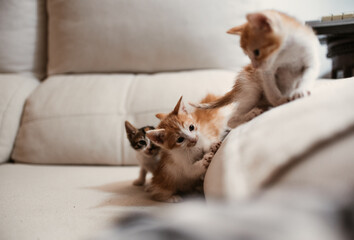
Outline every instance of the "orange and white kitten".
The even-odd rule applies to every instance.
[[[247,23],[233,28],[228,31],[229,34],[241,35],[240,44],[244,52],[251,60],[252,64],[248,65],[238,74],[233,89],[217,100],[211,103],[205,104],[190,104],[193,106],[206,109],[217,108],[235,102],[239,103],[228,123],[229,127],[234,128],[260,114],[270,106],[274,107],[293,100],[309,95],[319,71],[319,42],[311,28],[301,23],[295,19],[283,13],[273,10],[265,10],[265,11],[249,14],[247,16]]]
[[[224,138],[226,127],[226,121],[228,114],[227,109],[202,110],[198,109],[191,113],[187,111],[181,97],[178,102],[173,111],[168,114],[158,114],[156,115],[161,121],[155,130],[151,130],[147,132],[147,137],[155,144],[161,147],[160,155],[161,159],[153,177],[150,189],[153,198],[159,201],[174,202],[178,202],[182,199],[179,193],[190,193],[202,188],[202,181],[211,160],[220,145],[220,141]],[[209,95],[201,102],[209,102],[217,99],[214,95]]]

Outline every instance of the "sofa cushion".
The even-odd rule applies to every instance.
[[[16,135],[19,127],[23,109],[27,98],[34,89],[39,84],[38,80],[31,77],[26,77],[15,74],[0,74],[0,163],[9,160],[13,147],[15,140]]]
[[[130,211],[142,212],[161,204],[150,199],[149,194],[140,187],[133,186],[132,182],[138,175],[139,167],[114,167],[72,166],[48,166],[13,164],[0,165],[0,208],[1,216],[0,221],[1,239],[11,240],[20,239],[64,239],[68,240],[85,239],[94,239],[115,222],[116,218],[120,217]]]
[[[21,72],[35,74],[39,77],[43,77],[45,73],[46,61],[46,17],[45,0],[17,0],[15,1],[0,1],[0,72],[7,73],[17,73]]]
[[[164,73],[148,75],[143,74],[139,75],[126,74],[98,75],[72,75],[52,76],[42,83],[30,97],[24,113],[23,121],[16,142],[15,148],[12,156],[14,160],[21,162],[36,163],[67,164],[121,164],[125,165],[136,164],[135,155],[126,137],[123,121],[128,120],[137,126],[154,125],[158,123],[155,114],[161,112],[170,112],[178,101],[179,97],[183,95],[186,102],[199,100],[209,92],[217,94],[222,94],[230,89],[234,81],[235,73],[223,70],[203,70],[172,73]]]
[[[212,162],[205,178],[205,191],[207,198],[219,197],[237,199],[252,196],[256,194],[271,182],[283,171],[297,163],[307,166],[300,171],[295,172],[297,177],[297,183],[303,187],[311,185],[326,189],[337,191],[350,187],[351,191],[354,183],[354,179],[351,174],[354,169],[353,159],[354,151],[352,147],[353,137],[345,143],[346,148],[340,147],[334,148],[319,156],[328,156],[323,161],[317,161],[321,158],[315,156],[311,158],[309,153],[333,138],[338,141],[338,135],[349,132],[353,132],[354,122],[354,113],[353,108],[354,96],[352,92],[354,88],[354,78],[334,81],[318,81],[310,97],[297,100],[272,109],[249,122],[238,127],[230,132]],[[307,162],[315,158],[315,164],[301,163],[305,158]],[[309,172],[313,173],[311,179]]]
[[[49,74],[69,73],[106,72],[154,72],[211,68],[234,69],[245,64],[247,60],[238,45],[239,38],[226,34],[228,29],[245,21],[245,13],[250,11],[254,5],[254,1],[211,0],[176,1],[154,0],[141,1],[137,0],[106,0],[102,1],[94,0],[78,0],[74,1],[48,0],[49,28]]]

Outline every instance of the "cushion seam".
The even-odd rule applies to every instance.
[[[128,90],[126,92],[124,100],[124,105],[123,103],[125,115],[128,115],[128,110],[127,112],[128,105],[127,107],[128,101],[128,97],[130,96],[136,80],[137,76],[135,73],[132,77],[131,81],[129,84]],[[118,156],[120,155],[121,161],[121,165],[125,165],[125,160],[124,156],[125,154],[125,150],[123,146],[124,142],[125,134],[125,125],[124,127],[122,123],[121,125],[120,128],[121,129],[120,133],[122,141],[121,142],[120,140],[122,149],[121,148],[120,154],[118,152],[117,153],[116,158],[117,156],[117,163],[118,161]],[[117,132],[116,136],[117,140],[117,145],[118,143],[118,131],[119,127],[117,127]],[[117,147],[117,150],[115,151],[118,151]]]
[[[4,111],[2,115],[0,126],[0,138],[1,138],[4,127],[5,121],[6,116],[9,109],[15,98],[22,88],[23,90],[24,85],[22,85],[19,83],[16,89],[11,96],[4,109]],[[6,161],[8,161],[11,156],[11,154],[13,150],[14,144],[15,146],[16,137],[18,133],[21,122],[21,120],[18,121],[18,126],[15,132],[14,138],[12,140],[10,144],[9,142],[6,146],[11,148],[9,154],[6,158]],[[22,117],[24,105],[25,104],[22,104],[21,109],[21,113],[20,120]],[[27,96],[24,102],[25,103],[28,97],[29,96]]]
[[[114,113],[103,113],[97,114],[93,113],[89,113],[87,114],[78,114],[68,115],[56,116],[44,117],[32,119],[26,121],[22,123],[22,126],[28,124],[35,122],[45,121],[49,121],[55,119],[72,118],[86,117],[93,116],[108,116],[110,115],[115,116],[118,114]],[[123,116],[123,114],[119,114],[122,116]]]
[[[4,122],[5,117],[8,111],[10,106],[18,92],[19,92],[21,88],[22,90],[22,85],[21,87],[19,83],[18,86],[9,99],[9,101],[7,103],[5,109],[4,107],[4,111],[2,115],[0,127],[0,136],[2,135],[1,133],[3,132]]]
[[[131,114],[122,114],[111,112],[113,113],[103,113],[95,114],[97,113],[74,114],[70,115],[54,116],[44,117],[36,118],[24,121],[21,125],[25,125],[33,122],[44,121],[55,119],[70,118],[82,117],[97,116],[110,116],[108,115],[117,116],[115,115],[122,116],[126,116]],[[164,111],[162,110],[148,110],[150,111],[146,111],[137,113],[130,113],[133,115],[147,114],[153,112]],[[171,111],[170,110],[170,109],[166,109],[165,112]]]

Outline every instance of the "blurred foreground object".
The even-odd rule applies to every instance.
[[[177,239],[192,240],[203,239],[207,240],[226,239],[278,240],[282,239],[293,240],[312,240],[316,239],[327,240],[345,240],[353,239],[353,212],[354,208],[353,201],[347,202],[340,199],[329,199],[325,196],[308,192],[280,191],[270,196],[257,198],[252,201],[229,204],[216,204],[206,205],[202,202],[186,203],[145,214],[130,215],[120,220],[113,230],[106,234],[103,240],[118,239],[142,239],[146,240],[165,239]]]

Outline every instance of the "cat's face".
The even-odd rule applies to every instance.
[[[233,28],[228,31],[229,34],[235,34],[241,36],[240,43],[241,47],[246,55],[249,57],[252,63],[253,67],[258,68],[267,68],[271,62],[272,56],[276,50],[280,47],[282,38],[274,32],[272,20],[262,13],[247,14],[247,23]]]
[[[151,140],[156,144],[166,149],[184,149],[188,148],[193,147],[197,144],[199,138],[198,135],[198,127],[191,115],[187,111],[182,101],[182,96],[171,113],[167,114],[158,114],[156,115],[161,121],[156,130],[151,130],[147,132],[147,137]]]
[[[127,135],[127,137],[133,149],[147,156],[153,156],[157,154],[160,148],[151,142],[146,136],[146,132],[155,128],[151,126],[147,126],[139,129],[135,128],[132,124],[127,121],[125,123],[125,127]]]

